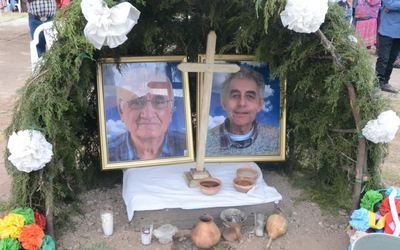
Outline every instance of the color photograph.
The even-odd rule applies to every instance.
[[[253,62],[253,57],[247,56],[229,56],[223,55],[218,58],[215,63],[232,63],[237,64],[241,69],[235,73],[214,73],[213,79],[212,92],[209,115],[206,151],[206,162],[216,162],[239,161],[251,160],[270,161],[284,160],[285,124],[284,116],[280,119],[281,111],[281,107],[280,78],[269,80],[269,68],[267,63],[259,63]],[[200,61],[204,61],[205,57],[200,56]],[[201,93],[201,84],[198,84],[199,88],[199,93]],[[202,77],[199,77],[199,83],[202,83]]]
[[[193,162],[193,142],[191,129],[189,96],[188,91],[187,73],[183,73],[177,68],[178,64],[187,60],[182,56],[125,58],[118,67],[114,62],[100,63],[98,68],[99,72],[99,97],[99,110],[103,169],[139,167],[189,162]]]

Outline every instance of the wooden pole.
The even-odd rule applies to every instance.
[[[205,151],[207,136],[208,122],[211,97],[213,74],[212,72],[205,72],[204,83],[212,83],[210,84],[203,84],[203,90],[201,102],[200,115],[199,136],[197,144],[196,163],[196,171],[204,171],[204,165]],[[208,35],[207,42],[206,60],[206,64],[213,64],[214,60],[216,41],[216,35],[214,31],[210,31]]]
[[[351,211],[358,209],[361,193],[362,188],[363,174],[365,170],[366,172],[367,158],[366,160],[367,154],[366,140],[364,137],[358,138],[357,155],[355,181],[353,192],[352,201],[352,206]],[[347,88],[353,115],[358,132],[361,120],[362,121],[360,113],[355,104],[356,102],[356,95],[354,86],[351,82],[346,82],[346,86]],[[343,70],[345,69],[343,63],[339,60],[339,56],[331,42],[327,39],[319,28],[315,33],[320,39],[322,43],[325,47],[331,54],[334,59],[334,63]]]
[[[351,211],[358,209],[361,194],[364,169],[364,165],[366,165],[366,157],[367,151],[366,144],[366,140],[364,137],[358,138],[357,155],[355,181],[352,200],[352,204]],[[350,98],[350,102],[357,129],[358,129],[361,121],[361,116],[355,104],[356,100],[356,96],[354,87],[352,83],[348,82],[346,84]]]

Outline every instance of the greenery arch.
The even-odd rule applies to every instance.
[[[81,12],[79,0],[75,0],[58,12],[55,21],[59,35],[56,43],[43,57],[44,62],[37,75],[29,78],[23,88],[18,91],[19,97],[15,105],[12,121],[5,133],[6,138],[15,131],[32,127],[45,128],[45,136],[54,146],[54,158],[43,170],[27,174],[18,171],[5,159],[8,172],[12,177],[12,203],[21,206],[32,205],[38,208],[49,207],[58,215],[57,201],[73,198],[83,189],[104,178],[104,174],[100,172],[99,141],[97,121],[96,61],[106,57],[120,58],[124,56],[178,55],[187,54],[189,61],[197,61],[197,54],[205,54],[207,32],[215,29],[217,36],[217,52],[224,53],[254,54],[257,61],[266,61],[270,63],[272,77],[280,76],[287,79],[287,163],[280,163],[291,170],[296,169],[309,172],[317,189],[333,206],[349,209],[355,174],[358,142],[361,128],[370,120],[389,107],[387,101],[376,95],[375,73],[365,49],[358,47],[348,36],[356,34],[344,19],[344,11],[335,5],[330,4],[329,10],[321,30],[336,49],[340,64],[321,43],[320,38],[314,34],[298,34],[283,27],[279,15],[287,1],[264,0],[129,0],[141,13],[139,22],[128,35],[128,40],[116,49],[104,48],[98,51],[85,38],[83,32],[86,22]],[[378,188],[380,182],[379,167],[386,155],[387,145],[367,143],[366,171],[370,178],[366,185],[366,190]],[[360,112],[361,119],[356,127],[346,83],[351,83],[354,87],[357,98],[352,104]],[[196,96],[195,75],[190,75],[191,97],[193,104]],[[46,182],[40,192],[34,192],[40,179]],[[105,1],[110,7],[118,3],[111,1]],[[10,152],[6,151],[4,159],[8,158]],[[348,134],[342,130],[352,130]]]

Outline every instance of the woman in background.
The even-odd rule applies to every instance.
[[[369,48],[376,43],[377,31],[377,19],[379,11],[381,4],[381,0],[357,0],[357,5],[355,9],[356,27],[356,31],[361,39],[360,41],[362,46]]]

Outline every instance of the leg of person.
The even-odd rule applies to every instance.
[[[346,6],[346,10],[347,14],[346,17],[346,21],[350,22],[352,17],[353,10],[351,6],[350,8]]]
[[[384,75],[387,82],[389,82],[391,74],[393,70],[393,66],[395,62],[400,51],[400,39],[393,39],[393,41],[390,52],[388,62]]]
[[[385,77],[385,72],[386,68],[389,58],[389,56],[392,44],[392,39],[388,37],[378,34],[379,44],[380,44],[380,48],[378,52],[378,56],[375,69],[378,77],[380,86],[387,83]]]
[[[12,12],[13,11],[15,6],[17,3],[15,0],[10,0],[10,12]]]
[[[398,93],[399,91],[389,84],[390,75],[392,71],[393,67],[393,63],[395,60],[395,56],[393,60],[393,51],[392,51],[395,39],[388,37],[379,35],[379,40],[380,48],[378,53],[378,57],[376,65],[376,71],[379,79],[379,83],[382,91],[394,93]]]
[[[29,24],[30,32],[32,40],[33,40],[35,29],[43,23],[42,21],[29,17]],[[36,47],[37,49],[38,57],[40,57],[43,52],[44,54],[45,48],[45,40],[43,32],[42,31],[39,35],[39,42]]]

